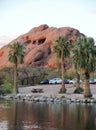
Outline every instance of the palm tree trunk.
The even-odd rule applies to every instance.
[[[80,86],[80,74],[76,71],[77,82],[76,83],[76,88],[77,90]]]
[[[61,58],[61,68],[62,80],[62,88],[61,88],[63,93],[64,91],[65,93],[65,83],[64,78],[65,80],[64,73],[65,69],[64,68],[64,60],[65,59]]]
[[[17,88],[17,65],[14,65],[14,92],[17,93],[18,93]]]
[[[84,96],[85,98],[92,97],[91,90],[90,90],[89,77],[90,77],[88,72],[85,72],[84,76],[85,74],[84,81]]]

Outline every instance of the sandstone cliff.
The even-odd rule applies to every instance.
[[[67,36],[69,39],[74,41],[77,38],[81,36],[85,36],[76,29],[69,27],[63,27],[59,28],[53,27],[49,27],[48,25],[44,24],[45,25],[41,25],[38,27],[32,28],[29,32],[23,35],[22,35],[15,39],[7,45],[1,48],[0,51],[0,68],[7,66],[10,66],[10,63],[8,61],[8,53],[9,49],[8,46],[9,44],[13,44],[16,41],[18,41],[22,43],[26,48],[26,52],[24,64],[31,65],[35,65],[47,67],[55,67],[56,63],[56,58],[52,51],[52,45],[54,40],[57,36],[62,35]]]

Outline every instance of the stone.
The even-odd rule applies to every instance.
[[[21,42],[24,45],[26,49],[26,53],[24,62],[23,66],[24,65],[41,66],[48,67],[56,68],[56,57],[52,51],[52,46],[54,43],[54,39],[56,39],[59,35],[63,35],[69,39],[71,41],[75,41],[78,37],[83,36],[85,35],[81,33],[80,32],[80,31],[74,28],[70,27],[63,27],[59,28],[53,27],[49,27],[48,25],[44,24],[37,27],[31,29],[30,31],[23,35],[21,35],[15,39],[5,46],[0,49],[0,68],[7,67],[11,66],[12,65],[8,60],[8,56],[9,50],[8,46],[13,43],[19,41],[17,42]],[[67,68],[70,68],[71,65],[70,60],[66,60]]]

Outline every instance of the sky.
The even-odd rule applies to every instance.
[[[89,37],[93,37],[96,41],[96,0],[0,0],[0,37],[4,36],[12,38],[17,37],[22,34],[26,33],[34,27],[38,26],[42,24],[46,24],[51,27],[72,27],[79,30],[82,33]]]

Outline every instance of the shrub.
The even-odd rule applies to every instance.
[[[76,73],[75,70],[71,69],[69,70],[67,70],[65,74],[65,77],[69,79],[72,79],[76,77]]]
[[[60,93],[66,93],[66,88],[64,89],[61,88],[59,92]]]
[[[66,98],[64,95],[60,97],[62,98],[60,99]]]
[[[83,92],[85,90],[81,87],[77,87],[74,91],[74,93],[79,93],[79,94]]]
[[[5,91],[4,87],[0,86],[0,95],[3,94],[5,94]]]
[[[5,86],[4,85],[5,89],[5,93],[12,93],[13,91],[13,85],[9,83]]]
[[[14,92],[13,91],[13,87],[10,83],[5,86],[5,85],[0,86],[0,94],[6,94]]]

